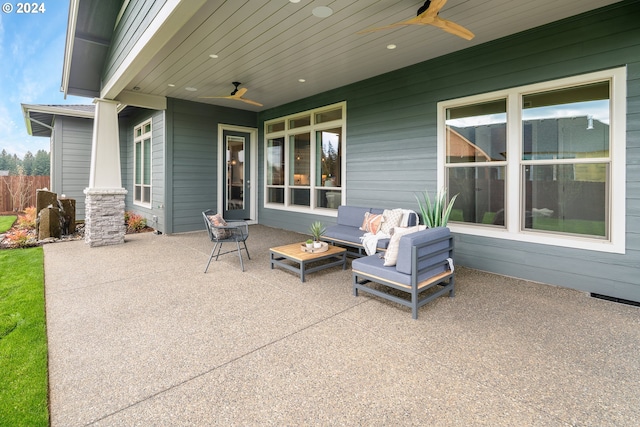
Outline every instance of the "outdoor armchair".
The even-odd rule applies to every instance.
[[[231,220],[225,221],[220,214],[216,214],[213,210],[205,210],[202,214],[210,240],[215,243],[204,272],[206,273],[214,255],[217,262],[218,256],[237,251],[240,261],[242,271],[244,271],[244,267],[240,244],[242,244],[249,260],[250,258],[246,243],[249,233],[248,228],[248,224],[244,221]],[[235,243],[236,248],[225,252],[221,252],[222,244],[227,243]]]

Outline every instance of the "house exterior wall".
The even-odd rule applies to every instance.
[[[125,210],[144,216],[147,221],[147,225],[162,232],[166,231],[165,208],[165,174],[164,170],[165,158],[165,111],[158,111],[142,109],[135,109],[131,114],[124,118],[120,119],[119,127],[120,135],[120,148],[122,185],[128,192],[125,198]],[[152,118],[152,159],[151,172],[152,186],[151,207],[136,205],[133,200],[134,194],[134,127],[149,119]],[[156,222],[152,221],[154,216],[158,218]]]
[[[432,195],[437,189],[437,102],[627,65],[626,169],[626,250],[623,255],[459,234],[456,235],[456,259],[458,264],[497,273],[640,302],[640,105],[640,8],[639,1],[626,1],[598,10],[438,58],[299,101],[261,112],[259,116],[260,144],[260,191],[264,192],[264,121],[342,101],[347,101],[346,169],[347,205],[417,208],[414,194],[427,189]],[[328,224],[336,220],[332,217],[320,217],[264,208],[262,192],[259,216],[261,224],[304,232],[312,221],[319,219]],[[625,144],[624,140],[612,144]]]
[[[202,230],[204,226],[202,219],[201,212],[207,209],[216,209],[217,204],[218,168],[218,124],[225,124],[249,127],[255,127],[257,122],[257,113],[241,110],[169,98],[166,112],[167,130],[166,165],[167,208],[167,233],[172,233]]]
[[[84,191],[89,185],[90,166],[93,126],[93,120],[89,119],[63,116],[57,116],[54,123],[54,129],[51,136],[52,142],[51,146],[53,151],[51,169],[51,191],[56,192],[60,197],[63,193],[67,198],[72,198],[76,200],[76,220],[83,220],[85,216],[85,196]]]

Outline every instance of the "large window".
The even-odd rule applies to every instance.
[[[344,104],[339,104],[265,122],[266,141],[265,146],[265,205],[274,208],[284,208],[292,210],[310,210],[320,212],[335,212],[342,201],[344,193],[344,179],[343,174],[345,121]]]
[[[151,207],[151,164],[152,126],[151,119],[134,128],[134,203],[147,207]]]
[[[541,243],[614,252],[624,252],[625,190],[625,72],[623,68],[456,100],[439,103],[439,177],[450,195],[458,194],[450,220],[455,231]]]

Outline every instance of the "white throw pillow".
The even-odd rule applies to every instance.
[[[392,235],[394,227],[400,226],[403,216],[403,209],[392,209],[394,210],[385,209],[383,212],[383,216],[384,220],[381,226],[381,232],[387,235]]]
[[[418,226],[408,227],[395,227],[385,254],[384,260],[384,266],[395,266],[397,262],[399,248],[399,244],[400,238],[404,235],[427,229],[423,224]]]

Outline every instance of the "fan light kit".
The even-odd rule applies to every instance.
[[[402,26],[413,25],[432,25],[452,34],[468,40],[474,39],[474,34],[464,27],[451,21],[440,18],[438,14],[442,7],[446,4],[447,0],[427,0],[422,7],[418,9],[416,17],[408,20],[381,27],[363,30],[358,32],[358,34],[363,34],[376,31],[390,29]]]

